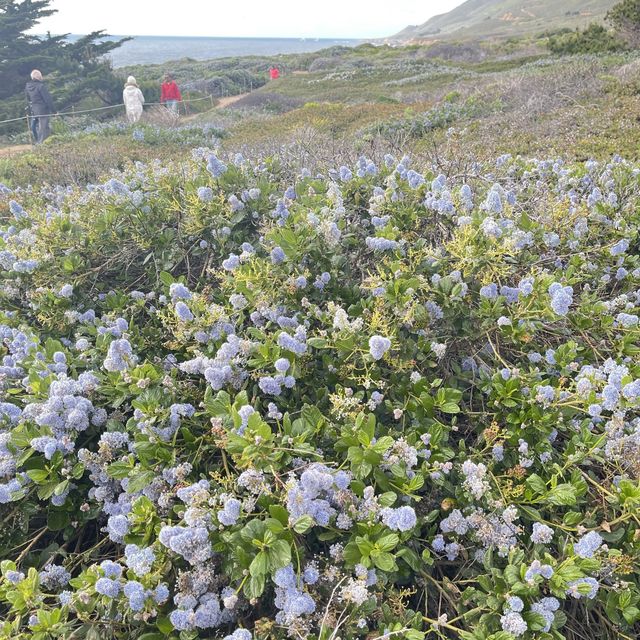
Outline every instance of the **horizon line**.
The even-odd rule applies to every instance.
[[[363,41],[387,39],[389,36],[370,36],[366,37],[344,36],[247,36],[229,35],[225,36],[205,35],[178,35],[156,34],[137,34],[129,35],[125,34],[107,33],[105,37],[119,38],[123,38],[127,37],[132,38],[153,37],[166,38],[195,38],[218,39],[261,39],[284,40],[340,40]],[[40,33],[32,32],[33,35],[40,36],[45,36],[50,33],[52,37],[57,37],[65,35],[72,36],[85,36],[89,33],[76,33],[72,32],[64,33],[54,33],[52,32]]]

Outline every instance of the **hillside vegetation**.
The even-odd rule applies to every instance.
[[[132,68],[144,86],[155,85],[163,70],[172,70],[186,93],[208,96],[203,105],[176,120],[154,105],[137,125],[73,117],[54,120],[54,136],[32,151],[0,157],[0,624],[0,640],[633,640],[640,635],[640,58],[633,50],[585,53],[550,55],[548,35],[508,42],[440,42],[430,46],[364,46],[277,57],[283,77],[267,83],[264,72],[274,59],[255,57]],[[235,101],[215,102],[224,93],[240,94]]]
[[[353,163],[309,169],[283,151],[269,158],[218,155],[202,147],[186,162],[138,164],[88,187],[0,190],[2,359],[0,531],[0,639],[104,638],[140,640],[373,640],[574,640],[593,637],[630,640],[640,632],[638,411],[640,405],[638,207],[640,166],[621,160],[570,164],[557,160],[517,160],[506,156],[459,170],[388,154],[378,162],[363,156]]]
[[[279,57],[283,78],[258,88],[226,109],[215,109],[180,120],[179,126],[191,128],[190,139],[207,141],[210,133],[197,134],[195,128],[213,129],[227,152],[281,154],[283,149],[307,164],[352,161],[363,151],[380,158],[388,149],[417,154],[430,162],[446,156],[462,166],[479,157],[488,159],[504,153],[541,156],[555,153],[573,159],[605,158],[617,152],[630,159],[636,159],[640,148],[638,63],[636,53],[624,52],[602,55],[549,56],[541,44],[483,46],[451,43],[427,47],[397,47],[364,45],[354,49],[336,48],[313,54]],[[128,160],[143,160],[159,156],[179,158],[189,154],[188,145],[171,142],[169,132],[161,133],[152,110],[141,127],[147,130],[146,140],[126,126],[87,127],[78,118],[55,122],[56,135],[35,153],[0,160],[0,179],[11,185],[58,181],[81,183],[98,179],[112,167],[124,167]],[[204,83],[234,65],[232,60],[168,65],[183,86]],[[246,59],[241,68],[256,73],[267,63],[266,59]],[[162,71],[152,67],[145,70],[150,80]]]
[[[403,40],[451,37],[476,40],[482,38],[506,38],[515,36],[532,35],[551,29],[586,27],[590,22],[601,20],[618,0],[564,0],[560,3],[556,0],[468,0],[448,13],[433,17],[422,25],[408,27],[393,38]]]

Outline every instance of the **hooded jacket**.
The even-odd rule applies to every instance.
[[[144,97],[140,89],[135,85],[131,84],[127,84],[123,91],[123,100],[126,110],[132,112],[142,112],[143,105],[145,101]]]
[[[25,95],[30,106],[32,115],[46,115],[55,113],[55,108],[50,94],[46,86],[42,81],[36,80],[31,80],[26,83],[25,90]]]

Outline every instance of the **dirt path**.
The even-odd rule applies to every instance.
[[[192,113],[188,115],[180,117],[180,122],[186,122],[198,119],[203,113],[207,113],[218,109],[222,109],[227,107],[239,101],[249,95],[249,93],[244,93],[242,94],[218,98],[215,106],[211,110],[200,113]]]
[[[15,146],[0,147],[0,157],[9,157],[14,155],[18,155],[32,149],[32,145],[13,145]]]
[[[249,95],[249,93],[244,93],[242,94],[220,98],[216,106],[218,108],[225,108],[239,101]]]

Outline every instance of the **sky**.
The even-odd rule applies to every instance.
[[[59,0],[53,0],[49,6],[59,12],[43,20],[34,30],[37,34],[49,31],[54,34],[70,33],[82,34],[101,29],[113,35],[158,35],[240,37],[377,38],[393,35],[410,24],[421,24],[434,15],[444,13],[461,4],[463,0],[348,0],[321,0],[313,3],[305,0]]]

